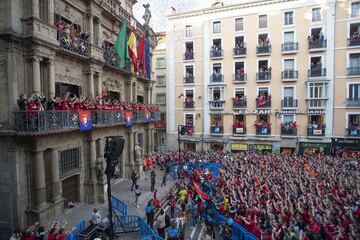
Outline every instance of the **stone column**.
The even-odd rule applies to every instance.
[[[96,171],[96,142],[95,140],[91,140],[89,143],[90,151],[90,168],[89,191],[88,202],[91,203],[95,203],[97,198],[96,199],[97,194],[96,187],[97,180]]]
[[[35,182],[34,186],[35,192],[35,206],[38,210],[44,207],[46,199],[46,194],[45,173],[45,165],[43,151],[39,151],[34,153],[33,163],[35,168]]]
[[[102,37],[102,28],[101,24],[102,22],[100,18],[99,17],[98,32],[98,45],[101,49],[103,40]]]
[[[32,4],[31,8],[32,12],[32,17],[39,18],[39,0],[32,0],[31,4]]]
[[[132,92],[131,85],[131,81],[125,81],[125,96],[123,100],[127,102],[131,102],[132,98]]]
[[[131,96],[131,100],[132,102],[136,102],[137,98],[136,100],[136,83],[134,82],[132,82]]]
[[[49,60],[49,97],[52,98],[55,96],[55,75],[54,62],[53,60]]]
[[[89,80],[88,78],[89,84],[88,82],[89,86],[89,91],[88,93],[90,97],[94,97],[95,96],[94,83],[94,76],[93,72],[89,72]]]
[[[59,163],[58,152],[56,149],[52,149],[51,152],[51,174],[52,192],[52,201],[56,202],[61,198],[60,194],[60,190],[59,169]]]
[[[153,87],[150,87],[149,94],[149,103],[152,104],[152,95]]]
[[[145,129],[146,133],[146,155],[150,155],[151,142],[149,141],[151,141],[150,136],[151,132],[150,134],[150,129],[148,127]]]
[[[54,25],[55,24],[54,21],[54,0],[48,0],[48,21],[50,25]]]
[[[41,58],[35,56],[32,63],[33,67],[32,72],[33,70],[33,91],[37,93],[41,92],[41,81],[40,68],[40,64]]]
[[[132,129],[128,129],[127,133],[128,137],[128,157],[129,163],[133,165],[135,161],[134,156],[134,144],[135,144],[132,131],[130,130]]]
[[[97,84],[98,82],[97,91],[100,96],[102,92],[102,84],[101,73],[97,73],[97,81],[98,79]]]
[[[93,25],[94,15],[93,16],[90,12],[89,17],[89,33],[90,43],[92,44],[94,43],[93,38],[94,34],[92,33],[94,33],[94,29]]]
[[[153,152],[155,140],[154,136],[154,132],[155,132],[154,128],[151,128],[150,133],[150,150],[149,154],[151,154]]]

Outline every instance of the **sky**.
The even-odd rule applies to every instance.
[[[210,7],[213,1],[214,0],[138,0],[138,2],[134,5],[133,12],[137,20],[143,23],[142,15],[144,14],[143,4],[150,3],[150,9],[152,16],[150,22],[150,26],[156,31],[154,32],[164,31],[165,29],[166,14],[166,10],[173,6],[177,12],[183,12],[196,9],[200,9]],[[242,0],[224,0],[224,5],[227,5],[241,2]]]

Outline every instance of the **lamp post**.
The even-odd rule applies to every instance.
[[[180,136],[181,128],[184,126],[182,125],[178,125],[178,148],[179,160],[181,155],[180,142]]]

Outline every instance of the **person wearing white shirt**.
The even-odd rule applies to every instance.
[[[102,219],[102,218],[99,212],[95,207],[92,214],[92,216],[91,223],[94,224],[100,224]]]

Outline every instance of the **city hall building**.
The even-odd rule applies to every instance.
[[[119,69],[113,47],[125,18],[130,32],[130,23],[136,23],[136,34],[138,39],[148,30],[150,37],[150,50],[156,46],[156,37],[152,30],[145,27],[135,20],[131,9],[137,0],[30,0],[28,1],[1,1],[0,6],[0,122],[0,206],[0,234],[8,234],[17,227],[24,228],[39,220],[43,223],[56,219],[69,202],[80,202],[91,203],[104,202],[105,197],[106,179],[104,175],[104,148],[106,136],[121,136],[126,140],[123,152],[119,159],[117,176],[121,178],[129,177],[133,168],[140,172],[142,162],[136,161],[134,149],[136,144],[140,145],[143,157],[151,153],[154,146],[154,122],[159,119],[158,113],[152,113],[150,123],[141,112],[133,112],[133,126],[125,126],[123,113],[118,113],[97,111],[91,113],[92,129],[87,131],[79,131],[79,113],[68,111],[41,111],[31,116],[19,111],[17,100],[21,94],[43,93],[47,99],[51,99],[54,95],[64,97],[68,92],[78,96],[95,97],[106,89],[112,99],[129,102],[152,103],[152,82],[144,76],[133,73],[128,67]],[[76,35],[71,36],[65,31],[59,31],[58,25],[59,20],[72,28]]]
[[[167,13],[166,35],[167,39],[167,142],[176,148],[178,142],[178,126],[186,126],[186,130],[192,129],[192,137],[186,134],[180,136],[181,145],[192,149],[203,150],[251,151],[255,150],[291,153],[295,152],[306,153],[330,152],[341,149],[341,145],[335,149],[331,143],[334,138],[359,138],[360,100],[359,102],[360,51],[359,28],[360,24],[359,1],[308,0],[260,1],[245,1],[238,4],[225,6],[218,0],[210,8],[187,12],[177,12],[172,8]],[[358,146],[352,141],[351,147],[353,151],[360,151]]]

